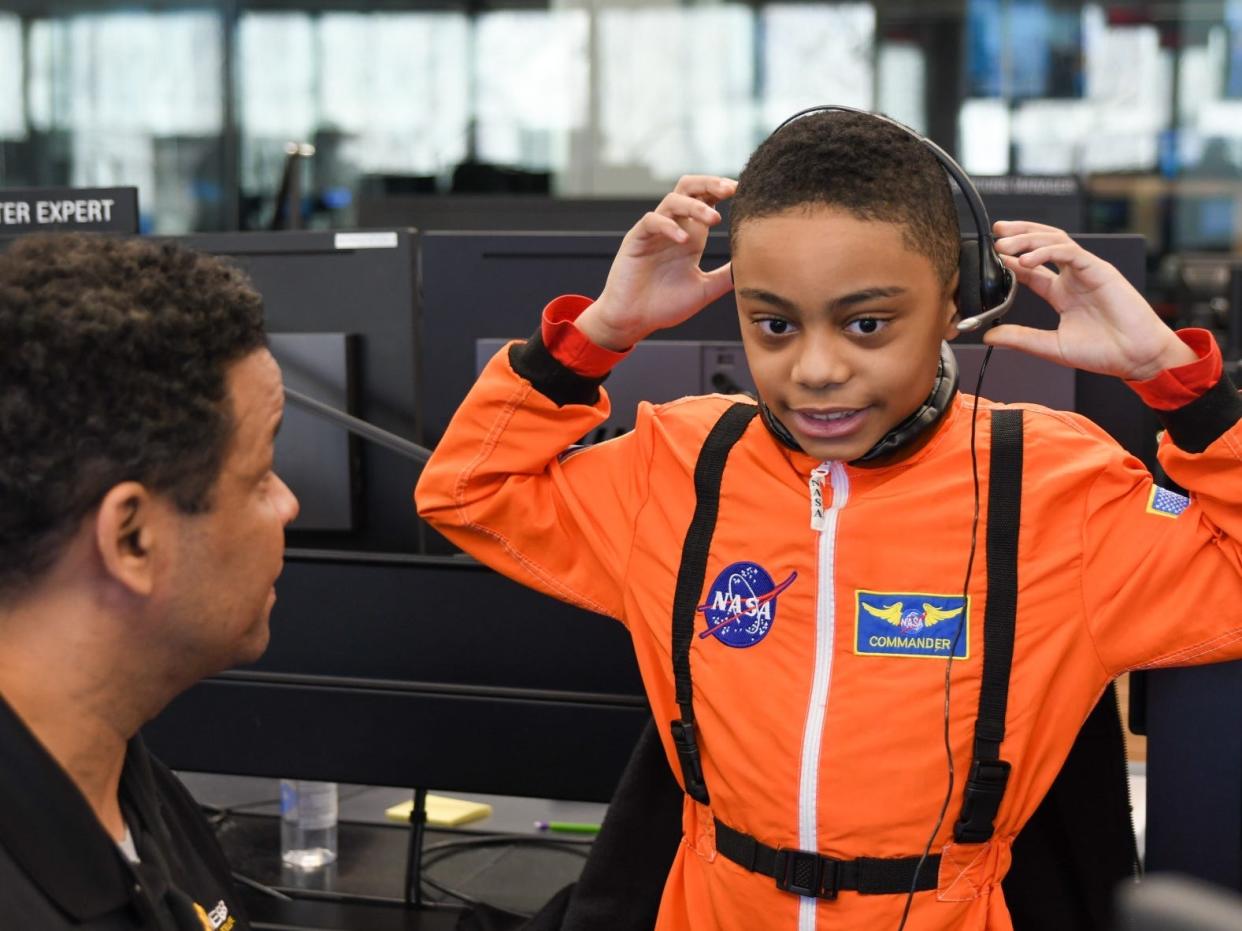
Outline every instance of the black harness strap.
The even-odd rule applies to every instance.
[[[683,549],[673,604],[672,629],[672,654],[676,699],[680,707],[681,719],[670,722],[672,737],[678,753],[686,793],[701,804],[709,804],[709,797],[703,774],[692,709],[693,693],[689,654],[693,637],[698,601],[703,589],[709,550],[717,521],[721,481],[728,455],[759,410],[755,404],[740,402],[730,407],[720,418],[709,433],[696,463],[694,478],[696,506]]]
[[[987,531],[987,604],[985,609],[983,674],[971,771],[965,788],[961,815],[953,831],[959,843],[979,843],[990,839],[1011,768],[998,754],[1004,736],[1017,600],[1017,562],[1023,456],[1021,410],[1002,410],[993,412]],[[673,606],[672,651],[676,696],[682,717],[670,723],[687,794],[704,805],[710,801],[703,774],[692,707],[693,693],[689,654],[719,507],[720,485],[728,455],[758,410],[753,404],[739,403],[728,409],[711,430],[697,460],[695,474],[696,507],[682,553]],[[747,869],[775,878],[778,888],[800,895],[831,899],[842,889],[867,894],[899,894],[936,888],[941,857],[909,858],[840,860],[811,851],[771,847],[715,819],[717,852]]]
[[[1021,507],[1021,484],[1023,463],[1022,410],[1003,409],[992,413],[986,553],[987,557],[987,600],[984,618],[984,649],[982,679],[971,769],[965,786],[961,813],[954,827],[954,839],[960,843],[983,843],[994,834],[994,822],[1006,788],[1012,766],[1000,757],[1000,746],[1003,740],[1014,642],[1018,584],[1018,547]]]

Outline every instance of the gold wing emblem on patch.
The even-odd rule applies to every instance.
[[[894,626],[899,626],[903,608],[903,603],[899,602],[882,609],[878,609],[863,601],[861,606],[869,613],[874,616],[884,620]]]
[[[924,626],[928,627],[961,614],[963,609],[961,607],[951,610],[944,610],[936,608],[928,603],[924,603],[923,608],[925,616]]]

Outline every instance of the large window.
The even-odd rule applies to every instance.
[[[0,13],[0,140],[20,140],[26,137],[26,124],[22,94],[23,48],[20,20],[16,16]]]
[[[30,163],[7,170],[5,182],[138,186],[144,218],[159,217],[166,228],[179,229],[216,225],[210,214],[220,199],[214,165],[202,165],[220,150],[223,127],[223,36],[220,17],[212,11],[191,10],[150,13],[123,11],[29,20],[24,31],[19,27],[0,33],[0,45],[15,34],[22,38],[14,55],[0,54],[0,128],[7,110],[30,138]],[[18,87],[18,102],[5,104],[7,89]]]
[[[374,13],[346,0],[225,4],[220,0],[162,0],[159,7],[103,0],[90,13],[0,4],[0,184],[137,184],[145,228],[160,231],[258,226],[270,221],[290,142],[314,144],[315,154],[301,170],[312,224],[347,225],[358,196],[510,189],[573,196],[658,196],[683,172],[737,173],[754,146],[781,120],[805,106],[828,102],[881,110],[934,137],[975,173],[1071,173],[1085,176],[1235,180],[1242,172],[1242,0],[1218,4],[1086,3],[1063,0],[969,0],[961,5],[866,2],[743,2],[724,0],[633,4],[624,0],[550,0],[546,6],[415,4],[415,0],[386,0]]]
[[[755,134],[754,12],[748,6],[725,4],[716,7],[605,9],[599,16],[600,58],[600,135],[603,141],[595,158],[600,186],[611,193],[655,192],[686,171],[734,173],[752,148]],[[588,183],[578,185],[585,194],[591,187]]]

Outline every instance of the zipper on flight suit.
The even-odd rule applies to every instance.
[[[831,680],[835,635],[835,563],[838,514],[848,500],[849,482],[845,467],[839,462],[824,462],[813,471],[809,482],[812,528],[818,532],[817,592],[816,597],[816,642],[813,680],[804,731],[799,788],[799,848],[810,851],[819,850],[817,832],[818,804],[818,780],[823,729]],[[814,931],[817,898],[801,897],[799,913],[799,931]],[[831,501],[825,504],[825,493],[830,483]]]

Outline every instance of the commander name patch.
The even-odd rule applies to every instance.
[[[927,658],[946,658],[951,654],[958,659],[969,659],[969,600],[959,595],[883,592],[858,590],[856,598],[855,653],[862,655]]]

